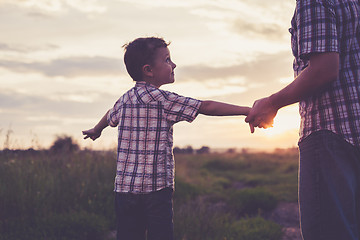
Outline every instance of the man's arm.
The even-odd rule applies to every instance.
[[[93,141],[100,137],[103,130],[105,128],[108,126],[107,117],[107,116],[109,112],[108,110],[107,112],[102,118],[97,125],[93,128],[88,130],[82,131],[83,135],[85,135],[84,139],[91,138]]]
[[[199,109],[199,113],[206,115],[213,116],[222,116],[241,115],[246,115],[249,113],[250,109],[249,107],[240,106],[214,101],[202,101],[202,102]]]
[[[251,132],[254,132],[254,127],[263,127],[265,128],[272,124],[273,120],[276,115],[278,110],[283,107],[300,101],[307,97],[315,94],[329,84],[337,79],[339,70],[339,54],[335,52],[330,52],[328,53],[319,53],[310,55],[309,62],[309,66],[301,72],[299,76],[290,84],[278,92],[268,97],[255,101],[251,111],[245,120],[246,122],[250,123]]]

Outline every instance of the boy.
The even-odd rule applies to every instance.
[[[199,113],[207,115],[219,116],[232,115],[247,115],[251,108],[233,105],[212,101],[201,101],[159,89],[160,86],[174,82],[174,70],[176,66],[171,60],[167,42],[160,38],[151,37],[136,39],[125,46],[124,60],[128,73],[136,83],[135,87],[126,92],[104,116],[94,128],[83,132],[86,138],[96,139],[100,136],[103,129],[109,125],[113,127],[118,126],[118,145],[117,168],[115,183],[115,204],[117,220],[117,239],[132,240],[144,239],[153,240],[173,240],[172,201],[172,196],[174,184],[174,161],[172,152],[173,142],[173,125],[180,121],[193,121]]]

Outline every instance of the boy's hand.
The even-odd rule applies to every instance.
[[[84,139],[90,138],[91,139],[94,141],[95,140],[101,136],[101,131],[99,132],[94,129],[96,128],[93,128],[88,130],[82,131],[83,135],[85,135]]]

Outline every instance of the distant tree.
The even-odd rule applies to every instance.
[[[201,147],[200,149],[196,150],[196,153],[199,154],[206,154],[210,153],[210,148],[206,146]]]
[[[241,151],[242,154],[248,154],[249,153],[249,149],[245,148],[244,147]]]
[[[73,152],[79,150],[79,145],[73,141],[72,137],[64,135],[60,136],[57,136],[57,138],[54,142],[50,148],[51,151],[58,153],[62,152],[63,153],[68,153]]]
[[[194,153],[194,149],[190,146],[185,147],[187,148],[174,147],[173,149],[173,153],[176,154],[192,154]]]
[[[182,149],[178,147],[174,147],[173,149],[173,153],[176,154],[182,153]]]
[[[193,154],[194,152],[194,150],[191,146],[187,146],[184,150],[186,150],[184,152],[188,154]]]
[[[236,149],[234,148],[229,148],[229,150],[228,148],[226,152],[230,154],[232,154],[236,152]]]

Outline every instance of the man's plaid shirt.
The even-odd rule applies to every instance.
[[[315,131],[326,129],[340,135],[347,141],[355,146],[360,147],[360,4],[359,0],[297,0],[295,13],[292,22],[292,26],[289,30],[292,36],[292,50],[295,57],[294,64],[295,77],[309,65],[308,58],[310,53],[338,52],[340,56],[340,69],[338,79],[320,93],[310,97],[300,102],[300,113],[301,117],[300,136],[300,141]]]
[[[190,122],[194,120],[198,113],[201,101],[186,97],[181,96],[177,94],[162,90],[144,82],[137,82],[135,86],[123,95],[109,112],[108,117],[108,124],[113,127],[118,126],[118,145],[117,168],[115,180],[115,187],[114,191],[119,192],[145,193],[159,190],[169,186],[173,188],[174,182],[174,160],[172,151],[173,143],[173,125],[180,121],[186,121]]]

